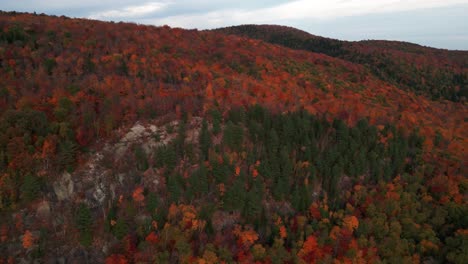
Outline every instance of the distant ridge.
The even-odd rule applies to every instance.
[[[396,41],[370,40],[351,42],[317,36],[295,28],[275,25],[241,25],[216,29],[214,31],[226,34],[232,34],[261,40],[294,49],[311,51],[361,64],[370,69],[376,76],[385,81],[392,83],[405,90],[410,90],[420,94],[424,94],[433,100],[441,98],[453,101],[465,101],[468,96],[468,51],[452,51],[421,46],[417,44]]]

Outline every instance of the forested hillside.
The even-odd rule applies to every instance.
[[[254,39],[210,31],[200,31],[29,14],[0,13],[0,263],[244,263],[463,263],[468,257],[467,150],[468,144],[467,107],[461,98],[452,101],[421,96],[412,91],[427,92],[425,88],[402,89],[401,83],[375,73],[370,62],[362,63],[303,50],[300,46],[289,48]],[[452,68],[447,74],[461,74],[460,80],[465,81],[466,67],[465,52],[445,57]],[[404,47],[387,42],[353,43],[375,47],[377,53],[384,49],[393,54]],[[435,51],[418,53],[417,57],[429,62],[424,66],[439,72],[440,66],[432,68]],[[412,73],[430,87],[438,84],[419,70]],[[369,60],[382,61],[379,56],[365,48]],[[452,88],[442,90],[452,96]]]
[[[466,102],[468,95],[468,51],[450,51],[425,47],[410,43],[391,41],[365,41],[351,42],[315,36],[303,31],[289,27],[269,25],[243,25],[217,29],[215,31],[229,34],[233,34],[262,40],[294,49],[321,53],[365,66],[376,76],[382,80],[391,83],[400,88],[424,95],[434,100],[441,98],[449,100]]]

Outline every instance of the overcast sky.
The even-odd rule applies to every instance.
[[[112,21],[130,21],[144,24],[167,25],[174,27],[208,29],[241,24],[276,24],[292,26],[322,36],[348,40],[382,39],[408,41],[432,47],[468,50],[468,0],[288,0],[228,0],[224,1],[210,0],[197,0],[193,1],[183,0],[81,0],[77,1],[61,0],[0,0],[0,10],[13,11],[33,12]]]

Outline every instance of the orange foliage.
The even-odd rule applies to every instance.
[[[238,166],[236,166],[235,171],[235,175],[238,176],[240,175],[240,167]]]
[[[282,225],[279,229],[279,233],[281,238],[283,239],[287,237],[287,233],[286,229],[284,225]]]
[[[233,232],[233,233],[238,237],[240,244],[247,248],[254,244],[257,239],[259,238],[257,233],[253,230],[249,229],[242,231],[240,227],[240,226],[237,225]]]
[[[252,175],[254,179],[255,178],[258,176],[258,172],[257,169],[253,169]]]
[[[54,139],[52,138],[47,138],[44,142],[42,149],[42,158],[45,158],[55,153],[56,149],[56,143]]]
[[[333,226],[333,227],[330,232],[329,237],[334,240],[336,240],[339,235],[341,230],[340,227],[336,226]]]
[[[157,235],[156,235],[154,231],[150,233],[145,239],[145,241],[149,242],[153,244],[159,243],[158,242],[159,240]]]
[[[144,201],[145,198],[143,194],[143,187],[137,187],[134,191],[132,195],[132,196],[134,200],[135,201],[140,203]]]
[[[220,193],[221,196],[223,196],[225,192],[225,187],[224,183],[220,183],[219,185],[218,183],[218,189]]]
[[[318,244],[316,238],[313,236],[309,236],[305,242],[304,243],[300,251],[299,252],[299,256],[304,257],[313,252],[317,250]]]
[[[128,262],[125,256],[120,254],[114,254],[106,258],[105,263],[106,264],[127,264]]]
[[[468,144],[464,119],[468,112],[466,104],[460,103],[432,101],[386,83],[372,75],[363,66],[311,52],[297,51],[246,39],[177,29],[151,27],[121,23],[114,24],[55,17],[39,17],[26,14],[2,15],[0,19],[4,31],[18,22],[37,37],[35,45],[9,44],[3,40],[0,48],[6,68],[0,71],[1,87],[7,87],[8,99],[0,98],[1,115],[4,109],[33,109],[45,113],[50,124],[61,122],[53,113],[62,98],[70,98],[74,109],[65,119],[79,146],[86,147],[101,137],[109,137],[114,129],[125,124],[135,123],[136,119],[175,113],[180,118],[183,112],[198,115],[215,103],[222,113],[234,106],[246,106],[257,103],[280,112],[303,108],[313,114],[323,114],[328,119],[339,118],[351,124],[362,118],[368,118],[382,132],[387,122],[397,122],[405,132],[416,125],[424,128],[423,133],[426,137],[425,147],[430,147],[435,131],[440,131],[446,142],[446,148],[439,147],[455,160],[463,160]],[[46,159],[55,154],[60,143],[57,135],[50,134],[43,136],[31,135],[32,148],[27,148],[23,136],[5,137],[13,150],[6,165],[13,170],[28,169],[35,171],[31,165],[41,158]],[[448,177],[443,172],[429,181],[429,191],[437,195],[424,194],[421,199],[428,203],[448,203],[453,201],[462,205],[465,201],[460,177],[451,174],[463,174],[463,163],[445,166],[448,161],[438,166],[437,170],[447,170]],[[171,204],[166,225],[174,225],[186,233],[204,228],[205,222],[197,218],[197,210],[193,205]],[[342,228],[334,225],[329,237],[338,240],[345,236],[348,247],[358,249],[356,241],[348,239],[360,225],[357,216],[349,215],[343,218]],[[336,222],[337,216],[327,212],[327,206],[315,202],[310,205],[307,216],[329,226]],[[308,236],[298,254],[309,262],[328,246],[319,247],[315,236]],[[232,231],[242,246],[250,248],[260,237],[254,230],[237,227]],[[363,208],[361,202],[367,188],[358,184],[354,188],[357,199],[347,204],[347,209],[358,214]],[[388,183],[384,198],[398,201],[402,184]],[[31,231],[25,230],[21,243],[25,249],[32,248],[35,239]],[[50,45],[47,32],[57,33],[59,39],[66,32],[73,36],[73,40],[57,39],[58,45]],[[140,186],[133,190],[132,199],[139,204],[145,201],[144,188]],[[134,262],[121,255],[111,255],[106,260],[106,264]],[[49,76],[43,66],[43,59],[49,57],[58,63]],[[427,251],[436,250],[438,245],[423,239],[420,245]],[[289,235],[280,217],[276,224],[283,239]],[[22,215],[17,213],[15,221],[16,232],[23,233]],[[5,242],[9,231],[4,224],[0,231],[0,241]],[[158,243],[158,235],[152,231],[145,239],[151,243]],[[251,261],[248,250],[239,250],[239,254],[246,262]],[[91,55],[89,61],[96,69],[86,69],[84,54]],[[258,160],[251,172],[253,178],[258,178]],[[236,165],[234,174],[240,176],[242,165]],[[80,88],[78,92],[67,91],[72,84]],[[383,143],[389,142],[393,135],[380,138]],[[224,184],[218,184],[221,197],[225,191]],[[288,225],[291,237],[297,227]],[[124,195],[119,195],[118,204],[124,203]],[[303,162],[300,168],[308,168],[311,164]],[[230,156],[231,164],[241,159]],[[115,227],[116,221],[111,218],[110,225]],[[123,38],[133,41],[113,41]],[[2,195],[10,190],[0,189]],[[219,55],[213,63],[213,54]],[[220,164],[225,161],[219,155]],[[307,220],[298,225],[304,227]],[[157,222],[151,225],[157,230]],[[206,257],[215,258],[207,252]],[[307,177],[303,183],[309,185]],[[295,64],[292,68],[288,60]],[[32,78],[17,78],[27,76]]]
[[[358,221],[357,217],[353,216],[346,216],[343,220],[343,226],[347,229],[351,231],[352,231],[357,229],[359,225],[359,221]]]
[[[29,249],[33,244],[35,239],[32,233],[28,230],[27,229],[23,236],[22,243],[22,244],[25,249]]]
[[[209,99],[213,98],[214,97],[212,84],[210,82],[206,88],[205,92],[205,96]]]

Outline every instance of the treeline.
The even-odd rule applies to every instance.
[[[400,43],[396,45],[384,45],[377,41],[350,42],[315,36],[293,28],[277,26],[249,25],[242,25],[218,29],[215,31],[231,34],[239,35],[262,40],[294,49],[311,51],[346,60],[366,66],[373,74],[382,80],[408,90],[427,96],[433,100],[445,99],[457,102],[468,100],[468,70],[465,64],[459,62],[458,56],[467,57],[468,55],[448,51],[444,52],[415,45],[406,50],[407,43]]]

